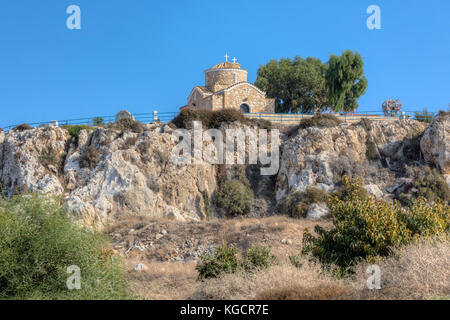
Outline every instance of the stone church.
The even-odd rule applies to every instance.
[[[241,69],[241,65],[234,58],[232,63],[227,61],[218,64],[211,68],[205,71],[205,86],[197,86],[191,92],[188,98],[188,104],[181,109],[188,107],[193,108],[212,110],[229,109],[227,108],[239,110],[244,113],[274,113],[274,99],[267,98],[264,92],[252,84],[247,81],[247,70]],[[227,54],[224,58],[228,59]]]

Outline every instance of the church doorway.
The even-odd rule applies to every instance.
[[[241,104],[239,110],[240,108],[240,112],[243,113],[250,113],[250,107],[246,104]]]

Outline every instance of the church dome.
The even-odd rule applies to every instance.
[[[226,61],[227,62],[223,62],[216,65],[210,69],[208,70],[225,69],[240,69],[241,65],[239,63],[235,63]]]
[[[247,82],[247,70],[241,69],[241,65],[235,62],[237,60],[233,59],[234,62],[228,62],[229,61],[222,62],[209,69],[205,71],[205,82],[206,88],[212,92],[217,92],[224,89],[229,87],[238,83]]]

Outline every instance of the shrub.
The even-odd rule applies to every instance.
[[[301,120],[299,126],[300,129],[306,129],[310,127],[324,127],[328,128],[335,127],[342,123],[342,121],[340,120],[335,116],[331,114],[315,114],[313,117],[304,119]]]
[[[376,143],[369,137],[368,137],[366,141],[366,155],[369,161],[370,160],[376,160],[378,159],[378,155]]]
[[[327,264],[335,264],[344,269],[350,268],[360,259],[373,259],[378,256],[389,256],[393,249],[406,244],[412,239],[420,237],[429,237],[443,234],[449,230],[450,209],[447,204],[438,203],[427,205],[423,199],[416,202],[411,209],[402,209],[398,203],[389,203],[383,200],[376,200],[372,197],[362,198],[354,196],[342,200],[337,197],[332,198],[328,204],[330,208],[334,223],[334,229],[327,231],[317,225],[315,229],[317,236],[315,237],[307,231],[304,235],[304,243],[303,254],[309,254]],[[359,188],[359,184],[348,179],[349,189],[355,190]]]
[[[432,206],[427,203],[428,199],[422,198],[418,198],[412,205],[410,209],[401,212],[399,217],[405,224],[407,229],[410,230],[412,237],[416,237],[420,236],[425,237],[432,237],[436,235],[441,235],[450,230],[450,207],[446,204],[438,200]]]
[[[128,137],[124,142],[121,149],[124,150],[126,150],[135,145],[138,139],[137,137]]]
[[[213,278],[225,273],[234,273],[241,267],[241,263],[238,255],[240,252],[234,247],[223,246],[217,248],[215,253],[210,255],[201,255],[201,262],[195,267],[199,274],[199,279]]]
[[[95,117],[91,120],[93,121],[93,125],[96,126],[102,126],[106,123],[104,123],[104,118],[100,117]]]
[[[20,196],[0,200],[0,299],[119,299],[128,297],[124,275],[123,264],[118,256],[112,264],[112,250],[108,248],[108,242],[105,236],[80,228],[70,221],[67,213],[57,200],[35,195]],[[81,290],[68,290],[66,285],[69,275],[66,270],[70,266],[78,266],[81,271]]]
[[[422,122],[429,123],[433,120],[433,113],[428,112],[428,109],[426,108],[424,108],[422,112],[415,112],[415,120]]]
[[[410,206],[413,204],[414,200],[420,197],[426,198],[429,202],[433,202],[438,200],[442,200],[448,204],[450,204],[450,189],[448,185],[444,179],[439,173],[436,169],[431,169],[428,167],[423,167],[425,168],[416,170],[414,179],[411,186],[407,192],[399,195],[398,199],[403,205]]]
[[[239,181],[235,180],[231,180],[224,183],[221,188],[218,192],[216,198],[216,203],[217,207],[222,209],[225,211],[225,215],[230,216],[237,216],[246,214],[251,208],[252,202],[254,195],[252,189]]]
[[[367,191],[363,186],[364,185],[362,179],[360,178],[353,179],[346,175],[342,179],[343,187],[336,191],[335,194],[340,200],[345,201],[359,200],[363,200],[367,199],[369,195]]]
[[[121,131],[122,132],[131,131],[137,133],[141,133],[145,131],[145,125],[140,122],[141,121],[136,121],[130,118],[122,118],[117,120],[113,123],[108,124],[107,127],[112,129]]]
[[[245,270],[250,271],[257,269],[265,269],[274,264],[276,259],[272,253],[270,247],[264,246],[262,247],[250,247],[247,251],[245,256],[244,265]]]
[[[21,131],[25,131],[28,130],[33,129],[30,125],[25,123],[26,124],[21,124],[13,128],[13,130]]]
[[[80,167],[83,168],[87,168],[91,169],[95,168],[98,163],[100,154],[99,153],[95,146],[91,144],[86,148],[85,149],[82,154],[80,160]]]
[[[287,195],[280,203],[278,207],[279,212],[290,217],[295,218],[302,218],[306,217],[309,206],[314,203],[318,203],[327,202],[329,195],[327,192],[315,187],[309,187],[303,192],[293,192]]]
[[[66,129],[74,140],[75,140],[76,143],[78,143],[79,132],[82,130],[95,130],[92,127],[84,125],[63,125],[61,127]]]
[[[364,128],[367,132],[372,130],[372,127],[373,121],[369,119],[365,118],[361,118],[360,122],[358,124]]]
[[[196,269],[199,273],[199,279],[213,278],[218,277],[224,274],[235,273],[239,271],[253,272],[255,270],[265,269],[274,264],[276,260],[275,256],[272,253],[270,247],[257,247],[259,246],[250,247],[244,255],[241,251],[234,247],[222,246],[216,249],[215,253],[201,256],[201,262],[197,265]]]
[[[198,121],[202,122],[203,127],[209,128],[211,121],[213,111],[206,110],[198,110],[191,108],[186,108],[181,111],[171,122],[178,128],[183,128],[190,129],[193,121]]]
[[[210,217],[211,215],[211,209],[210,198],[207,191],[205,190],[201,192],[204,205],[205,209],[205,213],[207,217]]]
[[[213,128],[218,129],[224,121],[227,123],[238,122],[250,126],[255,125],[261,128],[268,129],[272,128],[271,122],[266,120],[258,119],[247,119],[242,113],[237,110],[231,109],[226,109],[214,111],[190,108],[185,108],[172,120],[171,124],[175,125],[176,127],[190,129],[193,121],[201,121],[203,128]]]
[[[246,123],[247,119],[242,113],[237,110],[231,109],[222,109],[224,110],[220,110],[211,112],[210,117],[210,122],[208,126],[208,128],[219,128],[222,123],[222,122],[226,122],[230,123],[235,122]]]
[[[56,166],[58,163],[58,158],[54,150],[51,146],[48,146],[47,149],[42,152],[39,156],[39,161],[43,166],[47,167],[51,165]]]

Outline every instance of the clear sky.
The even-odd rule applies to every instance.
[[[143,0],[1,0],[0,8],[0,127],[18,123],[66,119],[114,114],[125,107],[133,113],[173,111],[186,104],[187,97],[193,87],[204,83],[204,70],[224,60],[225,53],[236,58],[249,72],[249,81],[254,82],[258,67],[273,58],[301,56],[305,58],[311,56],[327,61],[330,54],[338,54],[347,49],[358,51],[365,61],[365,72],[369,82],[367,93],[360,100],[360,110],[380,110],[382,102],[388,98],[401,98],[407,110],[420,110],[427,106],[431,112],[446,108],[450,101],[450,1],[446,0],[242,0],[238,1],[194,0],[161,1]],[[366,25],[368,6],[374,4],[381,8],[382,30],[369,30]],[[66,8],[73,3],[81,8],[81,30],[68,30]]]

